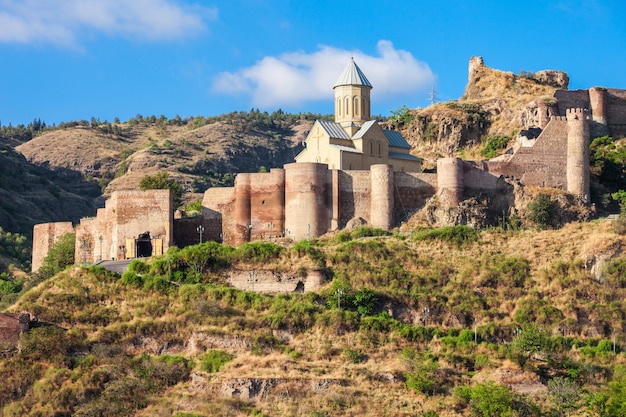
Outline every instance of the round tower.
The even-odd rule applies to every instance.
[[[392,165],[380,164],[370,166],[371,189],[370,206],[370,222],[372,226],[386,230],[390,230],[394,225],[394,177]]]
[[[285,172],[285,220],[286,236],[295,240],[308,239],[320,236],[329,230],[329,211],[327,207],[327,178],[329,171],[326,164],[312,163],[292,163],[284,166]]]
[[[352,58],[333,87],[335,94],[335,122],[340,124],[345,131],[352,137],[359,129],[363,123],[370,120],[371,105],[370,100],[370,94],[372,86],[361,70],[356,64]]]
[[[234,208],[235,227],[234,234],[234,244],[238,246],[251,240],[251,235],[252,231],[250,227],[251,225],[251,174],[247,173],[238,173],[235,179],[234,190],[235,197]]]
[[[566,113],[567,123],[567,166],[566,170],[567,188],[568,192],[579,196],[588,202],[590,197],[589,152],[589,143],[590,137],[588,116],[586,110],[578,108],[574,109],[567,109]]]
[[[459,204],[463,199],[464,189],[463,166],[463,161],[457,158],[442,158],[437,161],[437,170],[438,194],[444,205],[455,206]]]
[[[591,112],[591,117],[593,121],[602,124],[607,125],[606,110],[607,92],[605,88],[595,87],[589,89],[589,93]]]
[[[589,94],[591,113],[590,118],[593,123],[590,127],[594,134],[594,137],[609,135],[607,112],[608,93],[606,89],[601,87],[594,87],[588,90]]]

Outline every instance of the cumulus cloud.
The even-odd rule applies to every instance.
[[[171,0],[0,0],[0,43],[46,43],[64,46],[77,46],[82,35],[98,32],[109,35],[149,41],[175,39],[197,34],[206,29],[206,20],[217,18],[217,9],[198,6],[183,6]]]
[[[213,81],[212,91],[227,95],[251,95],[253,106],[263,107],[296,105],[313,100],[326,99],[332,94],[330,90],[350,58],[353,57],[375,89],[377,98],[421,91],[432,87],[435,77],[428,65],[415,59],[410,52],[395,49],[390,41],[382,40],[377,43],[377,56],[371,56],[358,51],[352,51],[323,46],[317,51],[312,53],[298,52],[287,53],[277,57],[265,57],[254,65],[234,72],[224,72],[217,75]]]

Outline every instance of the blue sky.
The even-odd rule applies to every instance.
[[[38,117],[49,124],[82,119],[125,120],[137,114],[175,116],[215,115],[254,108],[271,111],[332,113],[333,84],[352,55],[372,84],[372,113],[386,115],[402,106],[427,107],[431,89],[435,86],[440,102],[461,97],[467,80],[467,66],[470,56],[483,56],[487,66],[511,72],[559,69],[570,75],[570,90],[598,86],[626,88],[625,1],[491,1],[469,2],[465,0],[340,1],[236,0],[205,1],[183,0],[0,0],[0,124],[27,123]]]

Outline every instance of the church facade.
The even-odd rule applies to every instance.
[[[421,159],[409,154],[411,148],[400,132],[382,129],[376,120],[370,120],[371,105],[370,96],[372,85],[352,58],[334,85],[335,97],[334,104],[335,122],[317,120],[307,136],[305,149],[295,157],[296,162],[322,163],[328,165],[328,169],[353,170],[368,170],[373,165],[383,164],[392,166],[393,171],[419,172],[421,168]]]

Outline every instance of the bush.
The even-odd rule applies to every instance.
[[[142,178],[140,182],[140,186],[141,190],[162,189],[167,189],[171,190],[174,208],[178,208],[181,204],[182,200],[182,186],[174,179],[169,177],[169,172],[162,171],[154,175],[148,175]]]
[[[229,353],[221,350],[208,350],[204,355],[200,356],[200,366],[201,370],[210,373],[219,372],[225,364],[232,360],[233,356]]]
[[[356,309],[357,313],[362,316],[367,316],[372,314],[376,305],[378,301],[378,298],[375,292],[367,288],[362,288],[356,292],[352,298],[353,305]]]
[[[510,140],[510,137],[504,136],[492,136],[482,140],[484,145],[481,151],[482,156],[488,159],[497,156],[499,150],[505,148]]]
[[[38,272],[44,279],[52,276],[65,269],[66,267],[74,264],[75,241],[76,235],[74,234],[67,234],[60,237],[53,245],[44,259],[42,264]]]
[[[366,355],[361,352],[360,351],[347,348],[346,348],[344,349],[343,350],[343,356],[347,358],[351,363],[356,364],[363,362],[367,360],[367,355]]]
[[[492,381],[482,384],[478,384],[473,387],[459,387],[454,392],[455,396],[463,400],[470,408],[473,416],[490,417],[498,417],[515,416],[514,399],[512,392],[505,386],[498,385]]]
[[[416,240],[438,240],[450,243],[460,247],[466,244],[478,241],[478,233],[474,228],[463,225],[458,225],[456,226],[446,226],[441,228],[435,229],[422,230],[415,233],[412,237]]]
[[[143,287],[144,281],[142,277],[131,271],[125,271],[122,275],[121,280],[120,278],[120,283],[127,285],[133,286],[137,288],[139,288]]]
[[[247,242],[240,246],[234,251],[233,256],[236,260],[243,262],[267,262],[279,258],[283,250],[283,247],[274,243],[268,242],[255,242],[249,243]]]
[[[148,264],[142,261],[138,260],[133,260],[129,263],[128,270],[128,271],[133,272],[137,274],[141,274],[148,273],[150,269],[150,268]]]
[[[544,229],[555,226],[556,221],[557,209],[556,203],[552,201],[549,196],[540,194],[527,206],[527,219],[540,229]]]

